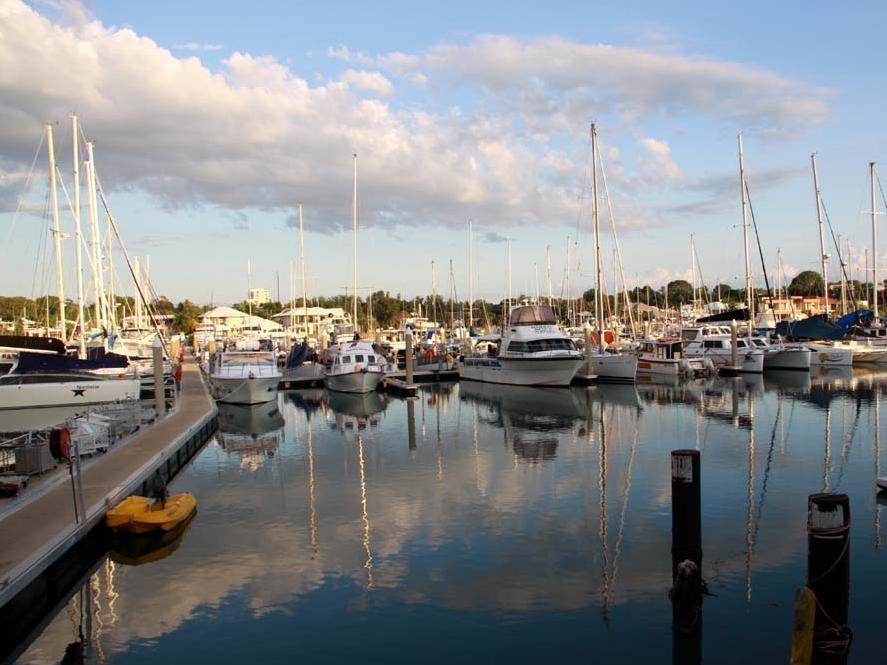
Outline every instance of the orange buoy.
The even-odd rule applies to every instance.
[[[60,459],[70,459],[71,441],[71,434],[68,428],[53,429],[50,434],[50,451],[55,458]]]

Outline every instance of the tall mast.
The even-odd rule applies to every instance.
[[[694,235],[690,233],[691,266],[691,273],[693,297],[693,304],[695,310],[699,299],[698,295],[697,286],[696,259]]]
[[[57,168],[54,150],[52,123],[46,123],[47,141],[50,175],[50,185],[53,227],[58,285],[59,313],[59,325],[62,341],[67,343],[67,336],[65,310],[64,279],[62,262],[60,218],[59,214],[57,188]]]
[[[117,328],[116,309],[116,302],[114,278],[113,258],[112,247],[112,229],[110,221],[110,217],[108,214],[107,235],[107,242],[106,249],[108,261],[108,293],[109,319],[112,330]]]
[[[140,259],[137,255],[134,260],[135,285],[136,289],[134,301],[135,301],[135,314],[136,320],[135,325],[137,329],[142,328],[142,320],[143,316],[142,312],[143,306],[141,295],[141,284],[142,276]]]
[[[86,357],[85,336],[84,298],[83,291],[82,260],[81,211],[79,164],[79,144],[78,123],[76,114],[71,114],[72,130],[74,194],[74,210],[76,257],[76,271],[78,298],[78,312],[80,329],[79,344],[79,351],[81,359]]]
[[[248,258],[247,263],[247,270],[248,292],[247,305],[248,303],[248,313],[249,317],[248,326],[251,327],[252,325],[252,305],[251,282],[251,259]]]
[[[308,329],[307,293],[306,269],[304,247],[303,205],[300,201],[298,205],[299,219],[299,246],[300,256],[302,295],[303,314],[306,333]]]
[[[357,154],[353,153],[353,181],[352,204],[352,224],[353,228],[352,247],[352,271],[353,275],[352,284],[353,293],[352,304],[353,325],[357,331],[357,226]]]
[[[742,208],[743,231],[745,266],[746,290],[746,296],[748,312],[747,333],[750,338],[752,334],[752,328],[754,320],[754,301],[749,252],[749,229],[747,207],[747,198],[745,184],[745,176],[742,134],[738,135],[739,162],[740,172],[740,184]]]
[[[94,289],[96,301],[95,309],[96,321],[101,320],[101,324],[107,326],[107,319],[105,305],[104,279],[102,266],[103,262],[101,237],[98,220],[98,208],[96,194],[97,183],[94,156],[94,142],[87,142],[88,156],[89,157],[87,174],[88,178],[88,200],[92,238],[93,254],[92,258],[94,266]]]
[[[551,266],[550,245],[546,245],[546,274],[547,282],[548,302],[548,306],[552,307],[553,302],[552,291]]]
[[[512,263],[511,259],[512,255],[511,248],[511,240],[509,237],[507,240],[507,305],[504,320],[505,324],[507,325],[510,315],[510,311],[512,304]]]
[[[824,307],[827,318],[830,310],[829,303],[828,280],[827,264],[828,256],[825,247],[823,217],[821,199],[821,194],[819,184],[815,154],[814,152],[811,156],[816,202],[820,249],[820,260],[821,272],[824,288]]]
[[[572,325],[572,310],[571,287],[570,279],[571,269],[570,242],[570,238],[568,235],[566,245],[565,272],[565,292],[567,308],[567,317],[568,325]]]
[[[538,269],[538,265],[535,261],[534,264],[535,288],[535,301],[538,306],[540,299],[539,280]]]
[[[873,302],[874,324],[879,326],[878,299],[878,258],[877,235],[876,217],[877,213],[876,208],[875,188],[876,176],[876,162],[870,162],[871,192],[871,215],[872,237],[872,266],[873,276],[872,280],[873,288]]]
[[[840,252],[841,242],[841,235],[838,234],[837,239],[839,266],[840,264],[840,289],[841,307],[842,315],[847,313],[847,285],[846,272],[847,264],[844,257],[842,257]]]
[[[473,264],[473,223],[471,219],[469,219],[469,241],[468,264],[468,276],[469,318],[468,327],[470,332],[473,325],[473,273],[474,269]]]
[[[449,259],[450,279],[450,285],[451,289],[450,296],[450,327],[452,330],[455,326],[454,312],[455,290],[455,285],[452,259]]]
[[[593,217],[595,252],[595,314],[598,326],[599,345],[602,351],[604,342],[603,327],[603,305],[601,289],[602,285],[602,261],[600,243],[600,233],[597,174],[597,144],[596,127],[593,122],[591,126],[592,160],[592,186],[594,203],[593,208]]]

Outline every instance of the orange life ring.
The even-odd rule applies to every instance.
[[[55,458],[60,459],[70,459],[71,443],[71,434],[68,428],[53,429],[50,434],[50,451]]]

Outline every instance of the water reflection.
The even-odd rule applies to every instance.
[[[470,383],[424,387],[416,400],[297,391],[280,395],[283,428],[276,418],[242,414],[225,420],[272,421],[281,438],[265,474],[244,474],[226,442],[209,446],[175,483],[197,494],[202,512],[173,556],[139,567],[115,568],[113,623],[103,600],[103,649],[108,660],[281,660],[297,651],[310,660],[446,661],[470,651],[477,660],[539,661],[555,641],[569,659],[593,653],[603,662],[657,662],[671,646],[669,450],[694,446],[702,452],[704,576],[715,596],[707,600],[704,652],[709,662],[771,662],[787,654],[794,590],[805,581],[806,496],[823,488],[850,493],[854,511],[852,597],[853,656],[863,663],[878,659],[884,602],[879,591],[887,581],[874,481],[880,470],[880,405],[885,387],[884,374],[820,375],[702,379],[675,386],[658,383],[551,391]],[[26,653],[26,662],[57,662],[73,640],[69,612],[80,602],[78,594]],[[108,598],[105,568],[97,571],[102,598]],[[250,424],[238,435],[264,437]]]
[[[275,402],[253,405],[219,404],[219,430],[217,436],[224,450],[229,453],[235,453],[239,456],[242,469],[254,471],[263,466],[266,460],[274,457],[283,440],[285,422]]]

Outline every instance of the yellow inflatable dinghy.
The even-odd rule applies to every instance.
[[[170,496],[162,509],[159,500],[152,504],[149,498],[137,496],[131,496],[124,500],[106,513],[106,525],[116,532],[126,532],[136,534],[142,534],[157,530],[170,531],[189,518],[196,509],[196,499],[191,493],[182,493]]]

